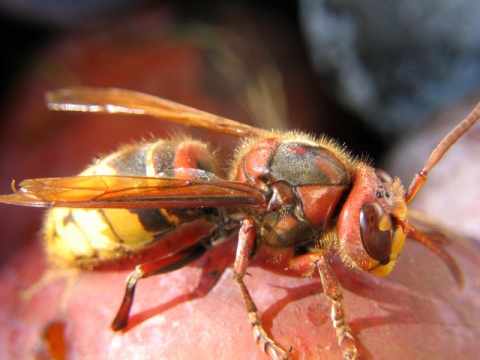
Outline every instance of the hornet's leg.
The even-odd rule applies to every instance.
[[[344,360],[350,360],[357,359],[357,350],[354,338],[350,328],[347,323],[342,304],[343,295],[341,286],[338,279],[325,258],[324,253],[309,253],[293,258],[290,262],[290,268],[297,271],[304,276],[311,276],[316,267],[318,269],[325,295],[332,300],[331,315],[333,325],[335,329],[338,342],[342,349]]]
[[[241,223],[241,227],[239,231],[239,235],[238,244],[234,266],[234,279],[238,284],[243,297],[254,335],[254,339],[259,342],[263,350],[268,352],[274,360],[283,360],[288,359],[288,352],[279,347],[268,335],[262,327],[257,308],[243,280],[245,275],[251,253],[255,245],[256,233],[255,222],[250,218],[246,218]]]
[[[135,289],[138,280],[155,275],[173,271],[183,267],[201,257],[208,249],[210,245],[199,242],[183,250],[164,258],[157,259],[137,266],[133,272],[131,272],[127,278],[127,283],[124,297],[116,316],[111,325],[111,328],[115,331],[120,330],[126,326],[128,321],[130,311],[133,301]]]
[[[134,296],[135,288],[138,280],[152,276],[173,271],[181,268],[198,259],[205,254],[207,250],[228,238],[234,231],[238,229],[238,222],[230,223],[227,219],[223,218],[216,228],[208,235],[201,238],[194,244],[184,249],[165,257],[161,258],[136,266],[135,270],[128,275],[125,293],[119,309],[110,327],[115,331],[123,329],[127,324]]]
[[[325,295],[332,300],[331,316],[339,344],[343,351],[343,356],[344,360],[351,360],[357,358],[357,350],[351,330],[347,323],[342,304],[343,294],[341,286],[335,274],[326,260],[324,256],[321,256],[316,263],[321,279]]]

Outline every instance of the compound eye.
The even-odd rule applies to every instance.
[[[392,230],[380,230],[380,223],[384,215],[384,213],[380,205],[374,202],[369,202],[364,204],[360,213],[360,232],[364,248],[370,257],[384,265],[389,263],[392,249],[393,239],[393,235]]]
[[[376,169],[375,172],[376,175],[379,180],[384,183],[388,184],[392,184],[394,180],[392,176],[386,172],[382,170]]]

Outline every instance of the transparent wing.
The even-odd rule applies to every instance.
[[[14,188],[14,193],[9,195],[0,195],[0,202],[21,205],[39,207],[101,208],[124,208],[128,209],[141,208],[186,208],[226,206],[230,207],[243,206],[257,207],[266,205],[265,194],[253,186],[243,183],[218,180],[206,180],[196,179],[192,180],[131,176],[75,176],[71,177],[31,179],[22,181],[17,189]]]
[[[99,88],[78,87],[74,88],[68,88],[51,91],[46,94],[47,105],[51,110],[62,111],[96,112],[107,113],[116,113],[148,115],[166,120],[177,122],[185,125],[206,128],[215,131],[243,137],[254,137],[268,133],[267,131],[202,111],[168,100],[138,92],[123,89],[111,88]]]

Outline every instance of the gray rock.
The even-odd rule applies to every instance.
[[[339,101],[385,135],[412,128],[415,122],[425,117],[440,106],[459,99],[480,88],[480,2],[475,0],[385,1],[366,0],[362,1],[348,0],[301,0],[300,5],[301,22],[315,68],[326,82]]]

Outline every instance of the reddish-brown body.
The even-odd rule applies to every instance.
[[[128,278],[124,299],[112,324],[114,330],[123,329],[127,323],[137,280],[175,270],[199,258],[210,248],[237,234],[238,242],[234,268],[234,278],[242,293],[255,338],[274,359],[285,359],[290,354],[273,341],[264,330],[254,301],[243,281],[250,257],[261,248],[276,263],[288,256],[289,268],[305,276],[319,271],[325,295],[332,301],[331,315],[337,338],[346,360],[357,357],[357,347],[343,310],[341,285],[329,263],[329,255],[336,252],[345,265],[383,277],[392,271],[407,235],[425,245],[444,260],[460,285],[463,280],[459,268],[434,238],[414,228],[409,222],[407,206],[424,182],[429,171],[440,159],[446,150],[479,119],[480,105],[440,143],[405,193],[399,180],[352,157],[341,147],[326,138],[318,139],[300,132],[283,133],[258,129],[165,100],[124,90],[78,88],[49,93],[48,101],[51,109],[100,112],[123,112],[152,115],[194,126],[199,126],[246,138],[239,146],[225,180],[207,144],[187,138],[128,146],[98,162],[79,176],[70,177],[24,180],[14,194],[0,196],[2,202],[32,206],[55,207],[48,215],[45,228],[46,248],[52,259],[58,263],[88,268],[123,267],[137,265]]]
[[[277,248],[311,246],[333,227],[333,220],[338,214],[341,207],[341,200],[351,187],[351,179],[352,161],[346,164],[338,158],[339,149],[332,143],[319,143],[302,134],[292,133],[270,138],[252,140],[242,147],[233,166],[231,180],[249,183],[266,192],[268,201],[267,209],[249,209],[245,211],[257,221],[259,244]]]

